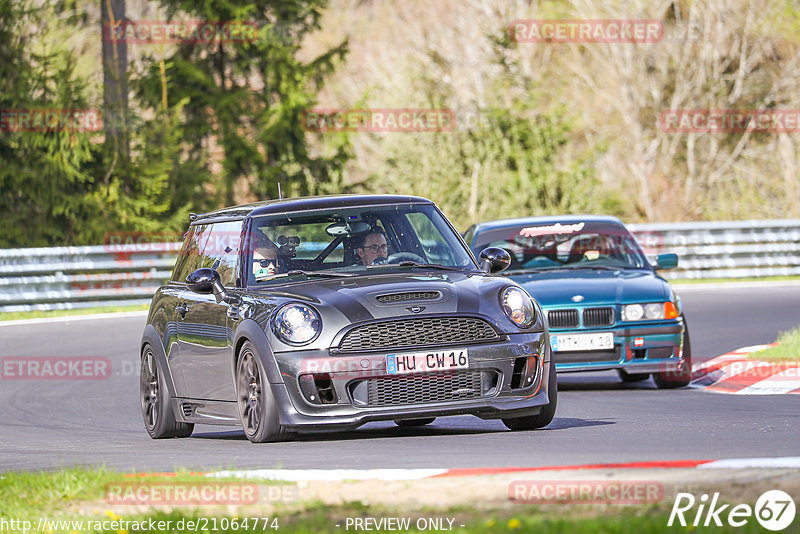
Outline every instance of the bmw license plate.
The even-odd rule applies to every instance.
[[[553,351],[581,351],[604,350],[613,349],[614,345],[614,335],[612,331],[605,333],[556,335],[551,335],[551,346]]]
[[[419,373],[468,368],[468,349],[451,349],[451,350],[396,354],[387,355],[387,374],[396,374]]]

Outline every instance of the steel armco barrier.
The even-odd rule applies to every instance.
[[[148,243],[97,246],[15,249],[0,250],[0,312],[61,309],[106,305],[147,304],[156,290],[170,275],[181,243]],[[672,280],[786,276],[800,276],[800,219],[724,222],[706,222],[628,225],[650,258],[661,253],[675,253],[679,255],[678,269],[660,272],[664,277]]]

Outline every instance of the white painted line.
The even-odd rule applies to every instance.
[[[255,479],[293,481],[331,481],[354,480],[416,480],[446,473],[447,469],[333,469],[329,470],[319,469],[285,470],[279,469],[258,469],[254,470],[231,470],[208,473],[207,477],[233,477],[245,479]]]
[[[46,323],[52,323],[67,322],[85,320],[92,320],[113,318],[146,317],[149,312],[148,310],[138,311],[79,315],[42,318],[37,318],[20,320],[6,321],[0,321],[0,326],[9,326],[32,325]]]
[[[697,466],[698,469],[711,469],[734,468],[738,469],[745,468],[800,468],[800,457],[780,457],[776,458],[738,458],[718,460],[702,464]]]
[[[795,390],[800,389],[800,379],[798,379],[798,368],[792,368],[783,371],[736,392],[740,394],[785,394]]]

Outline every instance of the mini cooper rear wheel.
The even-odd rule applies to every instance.
[[[174,413],[171,406],[172,402],[168,392],[160,365],[150,346],[146,344],[142,356],[140,374],[140,400],[145,427],[151,438],[157,439],[190,436],[194,427],[194,423],[185,423],[176,421]]]
[[[620,369],[617,371],[622,382],[629,383],[642,381],[646,380],[650,377],[650,373],[629,373],[624,370]]]
[[[395,424],[400,427],[410,427],[423,426],[434,422],[436,418],[422,418],[418,419],[394,420]]]
[[[239,410],[240,420],[246,436],[250,441],[256,443],[283,441],[293,438],[293,434],[280,424],[277,403],[274,397],[261,362],[253,345],[248,340],[242,347],[237,364],[236,380],[237,390],[237,401]]]
[[[554,357],[551,356],[549,368],[548,391],[549,403],[543,407],[538,415],[502,419],[505,426],[511,430],[531,430],[545,427],[552,422],[556,411],[558,390]]]
[[[666,389],[670,389],[687,386],[691,382],[692,366],[692,357],[690,339],[688,325],[684,319],[685,328],[684,333],[682,361],[677,369],[660,373],[653,373],[654,381],[659,388]]]

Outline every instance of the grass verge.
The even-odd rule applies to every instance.
[[[22,320],[40,318],[58,317],[78,315],[113,313],[137,311],[146,311],[149,307],[148,303],[139,305],[125,306],[102,306],[85,308],[43,311],[39,310],[22,312],[0,312],[0,321]]]
[[[763,361],[782,362],[790,362],[792,361],[800,363],[800,326],[793,330],[780,334],[777,340],[778,345],[760,351],[749,353],[748,357],[752,359]]]
[[[427,532],[439,530],[485,534],[515,532],[587,534],[594,533],[623,534],[690,532],[693,527],[667,526],[673,499],[666,498],[661,503],[633,506],[582,504],[542,505],[501,502],[488,506],[479,501],[471,505],[450,506],[437,509],[401,502],[391,506],[346,500],[334,505],[313,501],[295,501],[266,506],[172,506],[167,509],[138,506],[116,506],[106,504],[107,485],[121,482],[150,481],[157,483],[203,482],[211,484],[220,481],[181,471],[174,476],[140,478],[104,469],[73,468],[50,472],[8,472],[0,475],[0,530],[18,532],[74,533],[103,532],[130,534],[137,532],[206,532],[210,533],[273,532],[309,533],[363,530],[393,530],[403,532]],[[701,527],[704,533],[743,533],[764,532],[752,518],[744,527]],[[270,485],[262,480],[258,485]]]

